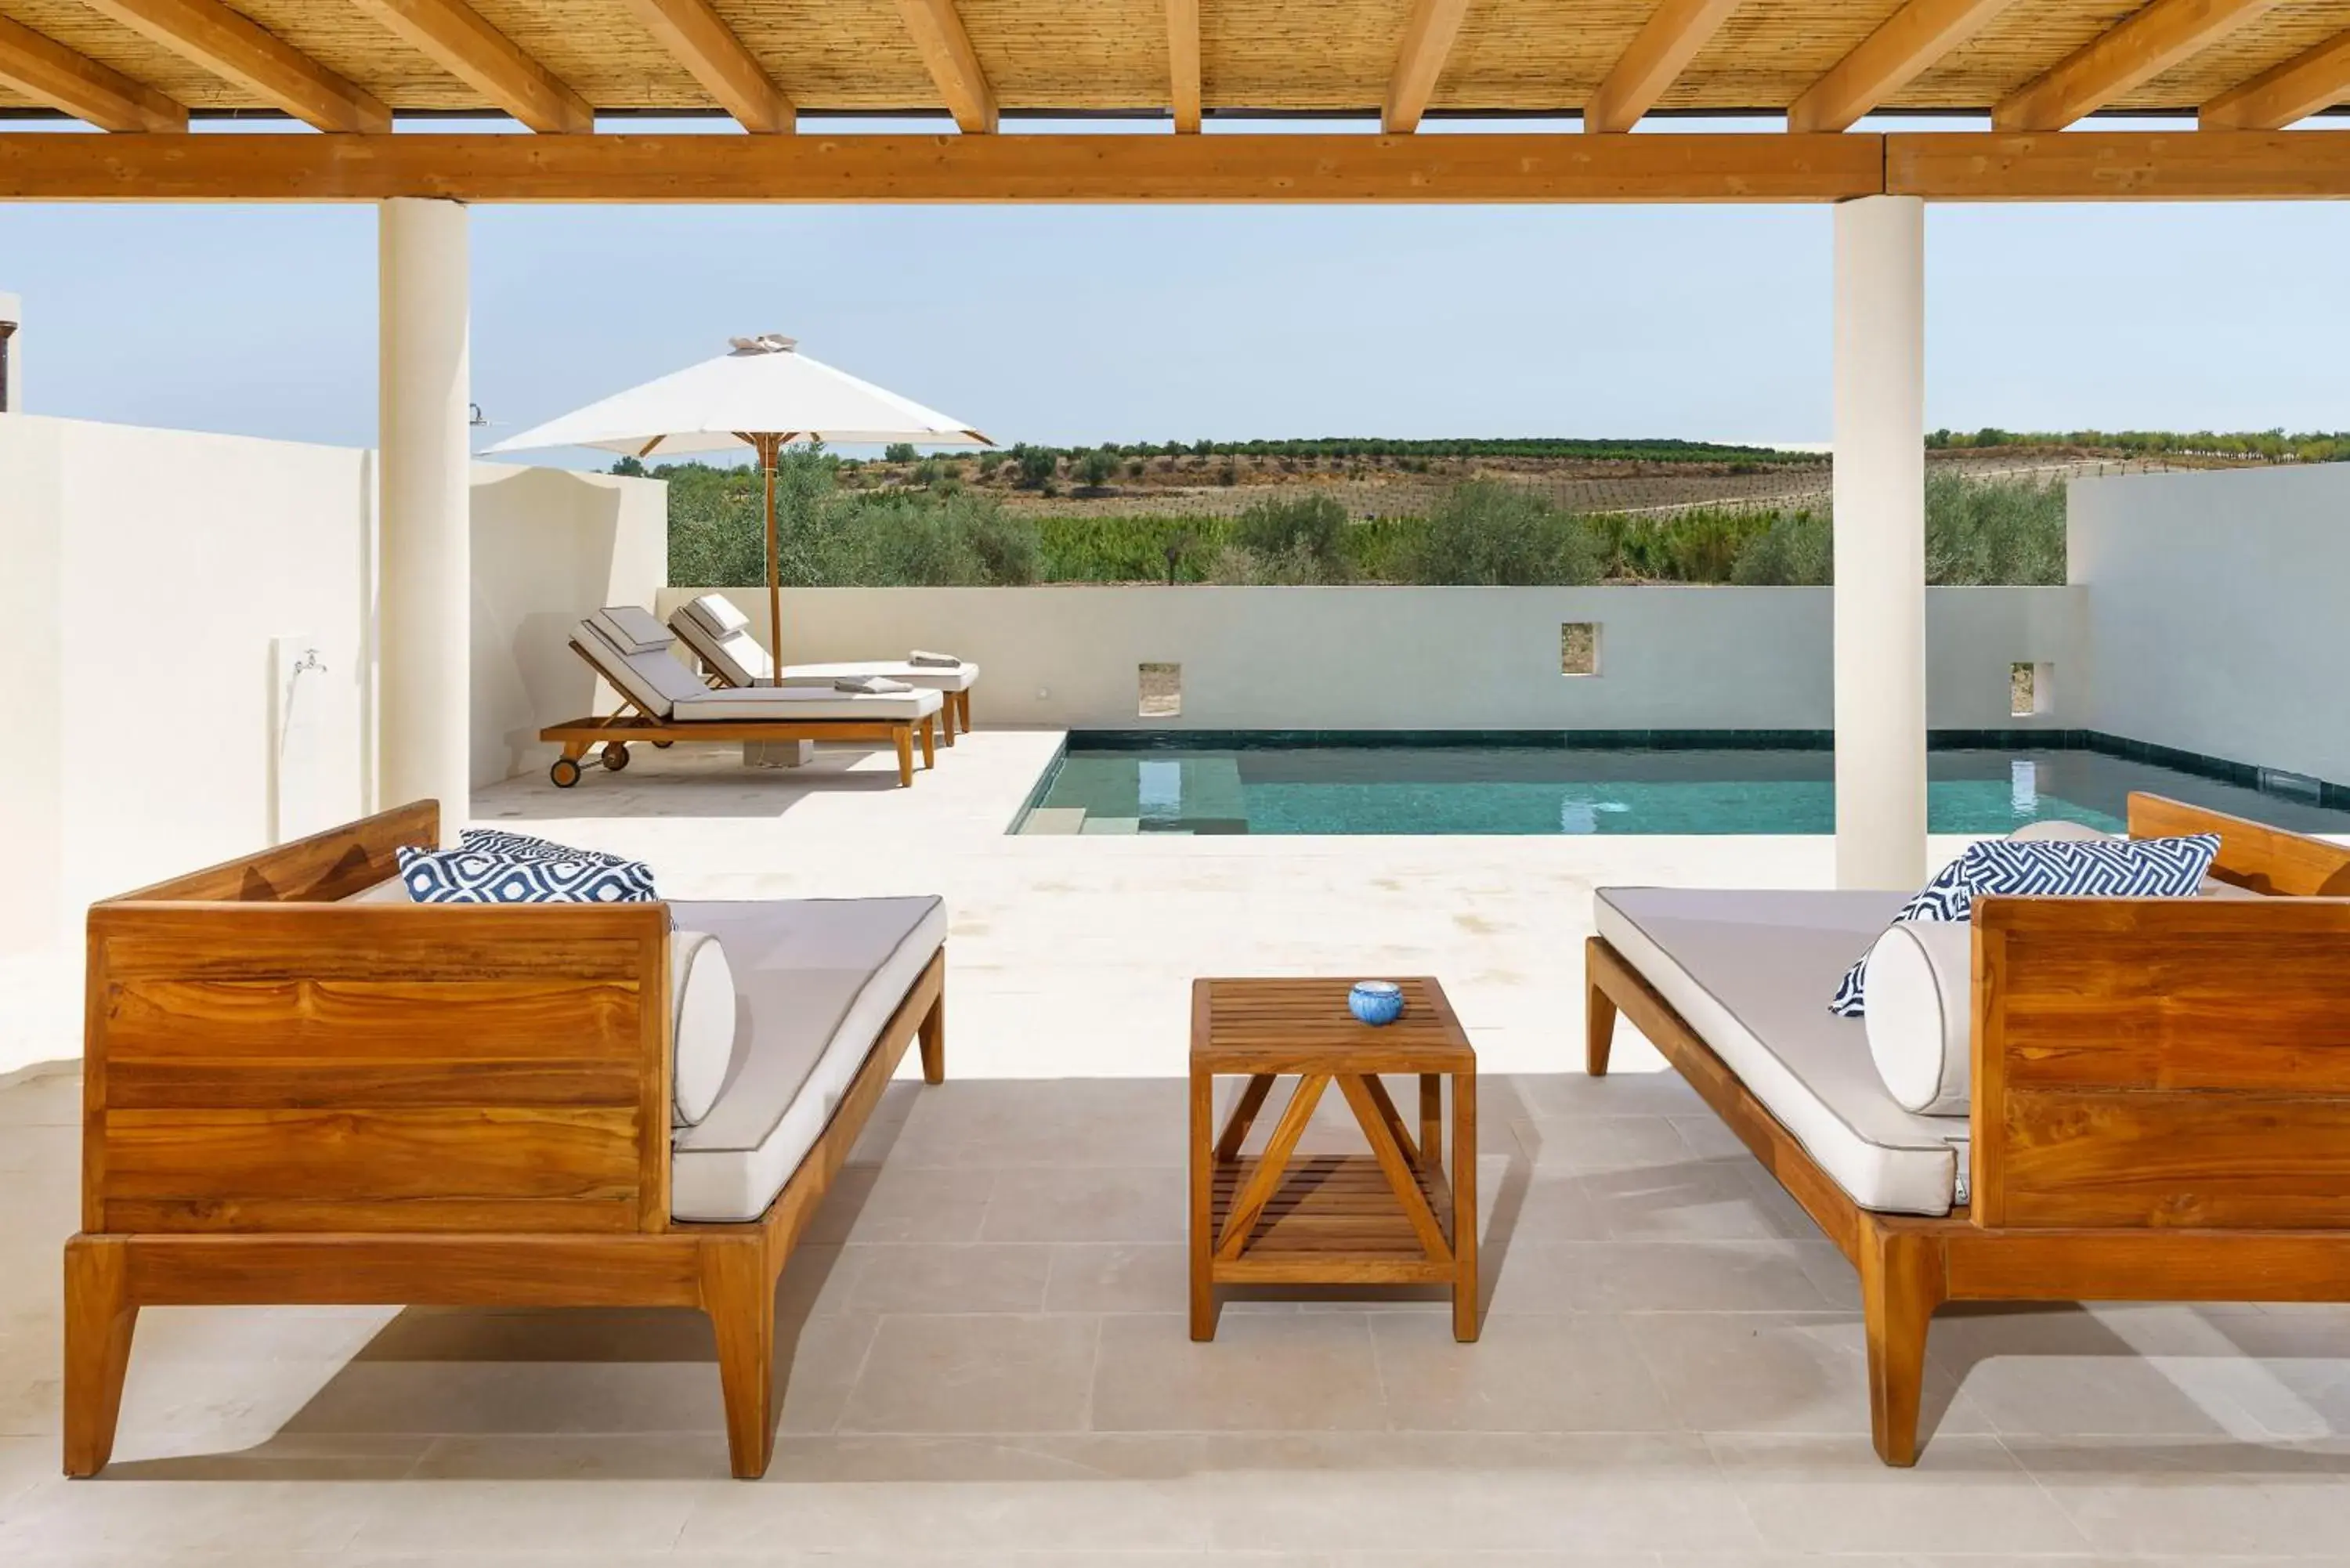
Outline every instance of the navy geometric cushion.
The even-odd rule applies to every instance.
[[[2199,891],[2220,845],[2216,833],[2171,838],[2101,841],[2019,841],[1991,838],[1972,846],[1960,860],[1964,878],[1974,896],[2192,897]]]
[[[621,864],[623,857],[595,850],[573,847],[527,835],[497,829],[470,828],[461,831],[461,846],[498,855],[523,857],[597,860],[611,864]]]
[[[1993,896],[2193,897],[2199,892],[2220,846],[2217,834],[2158,839],[2095,841],[1989,839],[1979,842],[1949,866],[1895,918],[1898,920],[1970,920],[1973,898]],[[1865,1017],[1866,953],[1846,972],[1832,998],[1831,1012],[1843,1017]]]
[[[1970,890],[1962,874],[1965,861],[1963,857],[1946,865],[1895,917],[1896,922],[1913,921],[1964,922],[1970,918]],[[1848,970],[1837,986],[1831,1002],[1830,1011],[1839,1017],[1859,1017],[1865,1015],[1865,987],[1867,956],[1865,952]]]
[[[433,851],[401,846],[398,856],[401,877],[413,902],[452,904],[577,903],[603,904],[658,900],[650,866],[593,852],[566,851],[556,846],[544,846],[556,853],[514,853],[468,842],[454,849]]]

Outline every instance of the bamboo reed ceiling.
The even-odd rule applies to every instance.
[[[714,12],[800,112],[941,109],[946,98],[907,23],[906,7],[933,3],[959,15],[990,91],[1002,111],[1165,113],[1172,101],[1167,0],[711,0]],[[1418,0],[1197,0],[1201,95],[1210,115],[1296,110],[1375,115],[1386,99]],[[1657,0],[1471,0],[1429,101],[1430,114],[1579,111],[1657,11]],[[1743,0],[1664,87],[1655,109],[1685,112],[1783,111],[1901,7],[1901,0]],[[469,0],[481,17],[597,110],[720,112],[721,102],[685,63],[649,34],[629,0]],[[2134,0],[2016,0],[1884,100],[1882,109],[1982,112],[2145,8]],[[498,110],[488,97],[351,0],[233,0],[233,9],[397,111]],[[2281,0],[2171,67],[2109,99],[2109,110],[2185,111],[2350,30],[2350,0]],[[1,16],[197,111],[269,110],[263,96],[78,0],[0,0]],[[41,102],[0,80],[0,109],[36,109]]]

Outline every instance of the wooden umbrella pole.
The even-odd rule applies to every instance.
[[[765,541],[770,623],[769,649],[771,662],[770,681],[777,686],[781,684],[779,547],[775,492],[777,466],[782,438],[774,434],[762,434],[757,437],[757,447],[764,477]]]

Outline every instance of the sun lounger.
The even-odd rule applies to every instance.
[[[65,1243],[64,1469],[88,1477],[109,1462],[138,1310],[144,1305],[321,1304],[692,1307],[712,1322],[733,1473],[750,1479],[765,1470],[775,1438],[775,1284],[795,1243],[840,1171],[908,1047],[919,1040],[924,1078],[943,1080],[946,914],[937,898],[719,903],[417,905],[398,888],[396,849],[439,842],[439,810],[428,801],[91,907],[81,1232]],[[734,1002],[679,1029],[675,925],[723,944]],[[716,1094],[690,1127],[677,1086],[681,1064]]]
[[[598,610],[574,628],[570,647],[619,692],[629,711],[610,717],[588,717],[544,729],[540,738],[565,747],[549,774],[557,787],[574,786],[581,776],[580,759],[599,745],[604,766],[616,771],[628,765],[629,743],[642,742],[664,747],[681,740],[702,742],[889,741],[896,748],[901,784],[911,785],[913,744],[919,740],[925,767],[933,765],[936,725],[945,700],[937,691],[915,690],[894,693],[844,692],[827,685],[714,690],[699,680],[671,652],[676,639],[651,614],[632,606]]]
[[[1906,902],[1903,893],[1603,888],[1586,955],[1588,1072],[1605,1075],[1618,1012],[1636,1023],[1857,1268],[1864,1305],[1874,1444],[1887,1464],[1915,1463],[1928,1320],[1944,1301],[2350,1300],[2350,849],[2143,794],[2128,806],[2133,838],[2217,833],[2222,843],[2201,898],[1976,898],[1970,927],[1904,928],[1934,934],[1931,982],[1905,995],[1932,1015],[1898,1020],[1936,1056],[1966,1113],[1926,1116],[1903,1108],[1876,1068],[1870,1023],[1827,1012],[1838,978]]]
[[[971,729],[970,694],[978,679],[979,666],[969,661],[933,662],[937,655],[920,660],[859,660],[787,665],[779,682],[769,680],[772,665],[767,650],[748,631],[748,619],[724,595],[706,593],[672,613],[668,625],[697,657],[716,684],[740,689],[778,684],[785,687],[828,686],[839,679],[878,676],[942,694],[941,734],[945,744],[953,746],[956,731]]]

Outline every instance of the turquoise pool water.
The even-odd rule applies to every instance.
[[[1823,750],[1600,750],[1530,746],[1274,746],[1221,749],[1090,750],[1076,736],[1041,795],[1014,830],[1031,833],[1139,833],[1315,835],[1597,835],[1828,834],[1834,831],[1833,754]],[[1995,834],[2034,821],[2063,819],[2118,830],[2128,792],[2146,789],[2303,831],[2350,833],[2350,814],[2152,764],[2085,750],[1953,750],[1929,753],[1929,829],[1940,834]]]

